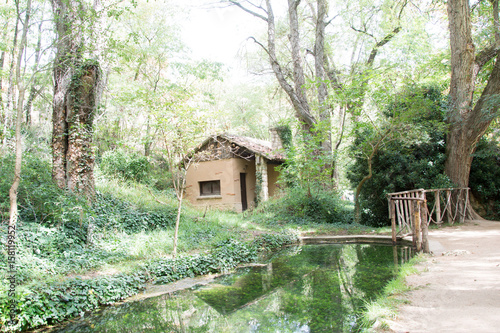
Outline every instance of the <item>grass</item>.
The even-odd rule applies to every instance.
[[[153,211],[165,209],[165,205],[156,201],[150,193],[150,188],[144,184],[135,182],[119,180],[115,178],[110,178],[103,175],[96,171],[96,189],[105,194],[109,194],[119,199],[129,202],[134,203],[135,205],[144,209]],[[156,191],[152,192],[157,199],[171,207],[176,206],[176,202],[175,193],[172,191],[161,192]]]
[[[406,263],[399,267],[396,278],[390,281],[385,287],[379,297],[372,301],[366,304],[366,310],[362,316],[362,326],[365,332],[371,332],[375,330],[381,330],[381,331],[389,329],[389,325],[386,320],[392,320],[396,319],[398,307],[407,301],[404,298],[404,294],[411,289],[406,282],[406,278],[411,275],[418,273],[415,265],[425,260],[425,255],[419,254]]]

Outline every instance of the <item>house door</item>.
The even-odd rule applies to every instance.
[[[241,195],[242,211],[243,211],[247,210],[248,206],[247,199],[246,180],[246,174],[244,173],[240,173],[240,181]]]

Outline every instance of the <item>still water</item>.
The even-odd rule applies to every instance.
[[[346,245],[310,245],[291,247],[279,252],[267,261],[258,266],[242,268],[232,274],[217,278],[215,282],[203,287],[197,287],[143,300],[106,308],[99,312],[81,319],[55,331],[60,332],[242,332],[356,332],[358,328],[358,317],[365,303],[380,293],[387,282],[393,278],[402,255],[407,253],[407,248],[377,245],[350,244]]]

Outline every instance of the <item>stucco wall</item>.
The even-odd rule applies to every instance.
[[[200,207],[209,206],[212,208],[233,210],[238,212],[242,212],[240,173],[246,173],[246,183],[248,208],[253,207],[255,196],[255,165],[253,160],[248,161],[240,158],[234,158],[228,159],[201,162],[191,166],[187,171],[186,190],[186,197],[192,205]],[[214,181],[220,179],[221,195],[206,197],[200,196],[200,191],[199,182],[208,181]]]
[[[268,166],[268,179],[269,193],[269,197],[271,197],[275,195],[279,190],[277,183],[279,175],[279,172],[274,169],[279,166],[278,165],[269,163]]]

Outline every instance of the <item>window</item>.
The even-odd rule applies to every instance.
[[[200,196],[212,196],[221,195],[220,184],[220,180],[217,180],[213,181],[208,181],[200,182]]]

